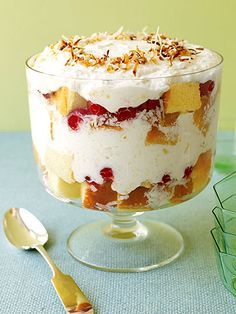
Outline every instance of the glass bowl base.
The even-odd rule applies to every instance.
[[[98,221],[82,225],[72,232],[67,242],[67,247],[70,254],[76,259],[82,263],[90,267],[101,270],[115,272],[138,272],[151,270],[168,264],[180,256],[184,248],[184,242],[180,233],[172,227],[166,224],[152,221],[144,221],[140,222],[132,220],[132,224],[130,220],[123,229],[113,223],[110,224],[106,221]]]

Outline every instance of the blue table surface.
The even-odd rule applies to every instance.
[[[172,208],[145,213],[147,218],[167,222],[177,228],[183,235],[185,242],[185,250],[183,255],[175,262],[162,268],[142,273],[109,273],[92,269],[82,265],[71,257],[66,249],[66,239],[74,228],[86,222],[104,218],[106,214],[77,208],[58,201],[46,193],[38,180],[31,150],[31,139],[29,133],[1,133],[0,134],[0,214],[2,219],[5,211],[11,207],[23,207],[33,212],[43,223],[49,232],[50,240],[46,247],[50,255],[64,272],[70,273],[94,305],[97,314],[119,314],[199,313],[236,313],[236,299],[224,288],[219,276],[215,259],[212,240],[209,232],[213,225],[213,219],[211,211],[215,204],[215,199],[211,184],[219,178],[215,175],[207,188],[199,195],[192,200]],[[1,226],[0,236],[0,313],[37,313],[56,314],[65,313],[58,299],[50,282],[51,272],[44,261],[38,253],[34,251],[28,252],[15,249],[6,240]]]

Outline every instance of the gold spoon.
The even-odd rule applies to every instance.
[[[93,314],[94,312],[92,306],[83,293],[72,278],[71,276],[63,274],[54,263],[46,251],[43,246],[48,241],[48,234],[46,230],[39,220],[35,216],[25,209],[21,208],[10,208],[5,214],[3,222],[5,234],[10,243],[19,248],[27,250],[30,249],[36,249],[44,258],[52,270],[53,274],[51,281],[67,313],[80,313]]]

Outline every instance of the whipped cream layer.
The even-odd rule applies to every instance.
[[[175,145],[145,145],[145,140],[148,132],[151,128],[149,123],[140,119],[140,118],[122,123],[124,127],[123,131],[110,130],[108,131],[103,129],[95,130],[83,128],[77,133],[68,131],[68,128],[63,121],[59,122],[55,128],[55,134],[54,147],[61,150],[63,146],[65,151],[72,152],[74,159],[72,167],[75,179],[79,182],[83,182],[85,177],[88,176],[97,183],[102,184],[103,180],[100,174],[101,169],[108,167],[113,170],[114,180],[111,187],[120,194],[128,194],[142,184],[146,180],[156,183],[161,181],[164,174],[168,173],[174,180],[181,181],[186,168],[195,164],[199,156],[199,154],[213,148],[215,140],[215,130],[211,131],[206,138],[193,122],[193,113],[186,113],[177,119],[176,126],[164,128],[166,133],[171,132],[179,135],[179,142]],[[175,164],[178,159],[178,165]]]
[[[110,35],[106,33],[94,34],[86,39],[75,36],[70,39],[65,39],[47,47],[39,54],[31,58],[28,63],[31,68],[27,72],[28,80],[32,89],[36,89],[45,94],[56,90],[62,86],[66,86],[72,90],[77,92],[86,99],[101,105],[111,112],[115,112],[121,107],[135,107],[149,99],[159,99],[163,93],[169,89],[171,84],[178,82],[192,82],[196,81],[202,83],[210,79],[217,83],[218,68],[213,68],[221,62],[221,57],[213,51],[188,43],[171,39],[161,39],[161,35],[157,34],[128,35],[127,33],[119,32]],[[160,46],[167,49],[165,53],[160,50]],[[176,57],[172,58],[171,53],[177,53]],[[72,58],[77,53],[77,59]]]
[[[54,112],[55,117],[53,131],[53,140],[51,140],[49,122],[49,118],[46,117],[45,112],[50,116],[50,110],[45,102],[37,103],[33,97],[31,100],[31,109],[32,135],[34,144],[40,156],[41,162],[44,163],[45,152],[48,146],[63,154],[73,155],[72,168],[75,180],[82,183],[88,175],[92,181],[102,185],[103,180],[100,174],[100,170],[107,167],[112,169],[114,176],[114,180],[111,187],[120,194],[127,195],[147,180],[154,183],[160,182],[164,174],[168,173],[172,179],[182,182],[183,175],[185,169],[195,164],[200,154],[210,149],[214,152],[217,121],[217,112],[215,106],[210,110],[208,116],[210,123],[210,127],[205,137],[193,121],[193,113],[181,114],[177,120],[174,126],[166,127],[162,127],[162,131],[169,135],[174,134],[178,134],[178,142],[174,145],[146,145],[145,140],[148,132],[151,128],[151,124],[140,117],[130,121],[125,121],[120,124],[123,130],[119,131],[110,129],[93,129],[87,124],[81,126],[80,130],[74,131],[69,129],[66,118]],[[150,203],[159,205],[158,194],[153,193],[150,197]],[[155,194],[155,200],[151,199]]]
[[[55,48],[46,47],[30,64],[35,70],[50,74],[82,79],[122,79],[155,78],[194,73],[194,72],[203,71],[215,66],[220,62],[220,58],[218,54],[208,49],[199,50],[193,59],[189,59],[186,61],[181,61],[178,59],[174,59],[172,64],[167,60],[159,60],[158,63],[153,63],[148,61],[144,64],[139,64],[135,78],[132,65],[129,70],[125,70],[124,66],[113,72],[107,71],[106,65],[98,66],[85,66],[81,64],[66,65],[67,61],[70,56],[70,52],[64,52],[54,47]],[[111,58],[121,57],[131,51],[139,50],[147,53],[154,46],[144,41],[131,41],[125,40],[105,39],[107,40],[100,41],[86,45],[84,48],[84,52],[99,58],[106,54],[108,50]],[[185,48],[192,50],[199,48],[199,46],[194,44],[185,43]]]

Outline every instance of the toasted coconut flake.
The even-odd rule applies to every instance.
[[[137,61],[134,66],[133,71],[134,76],[136,76],[138,65],[139,67],[139,63]]]
[[[88,37],[73,36],[69,37],[64,36],[56,43],[48,47],[52,52],[56,54],[58,50],[68,52],[69,56],[68,60],[65,63],[66,66],[73,66],[77,64],[80,64],[86,67],[98,67],[105,66],[108,72],[112,73],[116,71],[125,71],[132,70],[134,76],[136,76],[138,67],[141,64],[145,64],[149,63],[158,64],[158,62],[169,61],[170,67],[175,59],[176,59],[182,62],[189,62],[195,58],[204,48],[198,46],[196,49],[186,48],[184,40],[178,40],[159,33],[159,26],[155,33],[146,33],[146,29],[139,33],[134,33],[124,32],[122,27],[112,34],[106,32],[102,33],[95,33]],[[126,53],[122,56],[116,57],[111,57],[109,49],[103,56],[98,57],[85,51],[86,46],[103,40],[110,40],[132,40],[145,41],[150,44],[150,49],[147,51],[142,51],[139,47]]]

